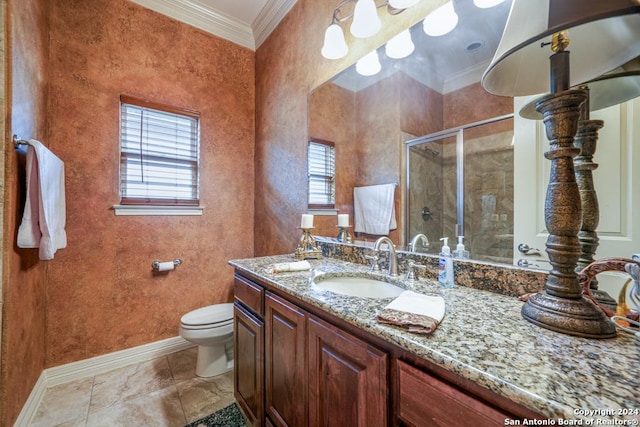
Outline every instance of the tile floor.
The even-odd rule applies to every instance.
[[[195,375],[195,367],[197,347],[144,362],[124,367],[88,378],[48,388],[30,426],[36,427],[86,427],[103,426],[107,427],[126,426],[181,427],[205,416],[234,402],[232,372],[212,378],[200,378]]]

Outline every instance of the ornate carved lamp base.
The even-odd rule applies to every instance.
[[[572,144],[577,131],[581,111],[580,107],[587,97],[586,90],[568,90],[543,97],[536,105],[536,109],[542,113],[547,136],[550,142],[550,149],[544,156],[551,161],[550,181],[547,192],[545,206],[545,222],[549,235],[546,246],[552,268],[545,286],[544,292],[537,294],[528,300],[522,308],[522,316],[530,322],[547,329],[566,334],[591,338],[610,338],[616,335],[615,327],[601,310],[590,301],[583,297],[576,271],[578,259],[581,253],[581,246],[578,236],[582,222],[582,213],[580,192],[576,180],[573,159],[581,151]]]
[[[586,338],[594,338],[599,339],[616,337],[615,327],[600,308],[587,299],[583,298],[573,300],[554,296],[546,293],[540,293],[531,297],[522,308],[522,316],[530,322],[539,326],[553,331]]]
[[[598,168],[598,164],[593,162],[593,157],[595,153],[598,139],[598,131],[605,125],[602,120],[585,120],[580,121],[574,144],[582,151],[574,160],[576,174],[576,178],[582,201],[582,225],[578,237],[581,243],[582,251],[577,264],[577,272],[581,271],[595,261],[594,257],[599,244],[599,240],[596,230],[599,223],[599,207],[598,200],[594,185],[592,171]],[[590,291],[593,297],[601,304],[615,312],[617,307],[617,301],[606,292],[598,289],[598,282],[594,276],[590,284]],[[588,99],[582,107],[587,108]]]

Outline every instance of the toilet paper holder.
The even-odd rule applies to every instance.
[[[157,271],[164,271],[171,270],[176,267],[182,264],[182,260],[178,258],[177,258],[172,261],[168,261],[174,265],[170,268],[164,268],[161,270],[161,264],[169,264],[167,263],[161,263],[160,261],[156,260],[152,261],[151,265],[153,270]]]

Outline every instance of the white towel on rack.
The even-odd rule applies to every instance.
[[[39,258],[43,260],[52,260],[57,249],[65,248],[67,243],[65,228],[66,216],[64,163],[41,143],[35,140],[28,140],[26,165],[27,185],[25,208],[21,224],[19,228],[17,242],[19,248],[39,248]]]
[[[354,231],[359,232],[376,235],[387,235],[389,231],[397,228],[395,213],[394,195],[396,184],[383,184],[360,187],[354,187],[354,216],[355,222]]]

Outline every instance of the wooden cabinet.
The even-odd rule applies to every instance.
[[[234,389],[235,397],[246,416],[250,426],[263,426],[264,417],[264,322],[236,301],[234,305],[234,366]]]
[[[392,425],[421,426],[471,426],[476,427],[504,425],[505,420],[517,414],[516,418],[537,418],[533,412],[478,385],[365,332],[303,302],[293,303],[297,300],[267,285],[263,286],[236,274],[235,291],[235,396],[250,425],[279,427],[360,426],[372,427]]]
[[[388,424],[388,355],[362,341],[315,317],[310,317],[308,321],[309,377],[309,427],[360,426],[364,427],[383,426]]]
[[[505,419],[511,418],[506,414],[435,377],[402,361],[397,360],[399,386],[398,401],[398,417],[405,425],[419,427],[423,426],[446,427],[454,425],[458,427],[492,427],[500,425],[504,425]]]
[[[306,342],[306,313],[289,302],[267,291],[265,299],[265,357],[266,411],[272,423],[277,426],[305,426],[307,417]]]

